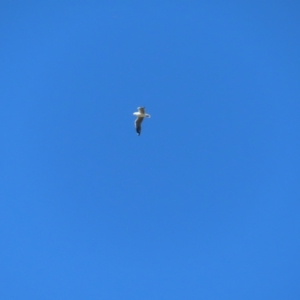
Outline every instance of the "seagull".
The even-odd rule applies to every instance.
[[[144,118],[147,117],[145,118],[150,118],[150,115],[145,113],[145,107],[138,107],[138,112],[134,112],[133,115],[137,116],[137,119],[135,121],[135,125],[136,131],[138,135],[138,137],[141,133],[141,124]]]

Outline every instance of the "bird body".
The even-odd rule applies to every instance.
[[[134,112],[133,115],[137,116],[137,119],[135,121],[135,126],[137,134],[140,135],[141,133],[141,124],[146,116],[146,118],[148,118],[152,117],[150,115],[145,113],[145,107],[138,107],[138,112]]]

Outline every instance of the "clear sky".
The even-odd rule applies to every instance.
[[[1,135],[0,162],[0,298],[4,300],[19,299],[131,299],[202,299],[206,300],[225,299],[300,299],[300,203],[299,182],[300,120],[300,2],[291,0],[261,1],[11,1],[2,0],[0,6],[0,131]],[[141,137],[135,133],[133,113],[138,106],[145,106],[152,119],[144,120]]]

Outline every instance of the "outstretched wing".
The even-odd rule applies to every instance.
[[[141,124],[144,118],[142,117],[138,117],[135,121],[135,125],[136,131],[138,134],[139,136],[141,132]]]
[[[143,114],[145,114],[145,107],[138,107],[138,111]]]

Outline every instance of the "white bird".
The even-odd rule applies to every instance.
[[[138,112],[134,112],[133,115],[137,116],[137,119],[135,121],[135,126],[137,134],[140,135],[141,133],[141,124],[146,116],[146,118],[150,118],[150,115],[145,113],[145,107],[138,107]]]

